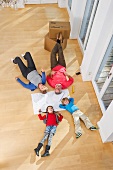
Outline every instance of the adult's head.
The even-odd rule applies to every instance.
[[[54,109],[53,106],[49,106],[46,108],[46,112],[53,113],[54,113]]]
[[[44,94],[46,94],[48,89],[46,86],[41,83],[38,85],[39,90]]]
[[[60,84],[56,84],[55,87],[55,94],[57,94],[57,95],[62,93],[62,85]]]

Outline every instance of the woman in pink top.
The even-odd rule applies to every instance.
[[[61,93],[61,89],[65,89],[70,86],[73,82],[74,81],[72,77],[66,73],[66,64],[62,48],[61,44],[62,40],[62,35],[60,32],[59,35],[57,37],[57,42],[54,47],[51,53],[50,59],[51,63],[51,72],[48,76],[47,74],[47,80],[48,84],[52,87],[55,88],[55,91],[56,94],[60,94]],[[56,55],[58,52],[58,61]],[[61,88],[56,88],[57,87],[59,87],[60,86]]]

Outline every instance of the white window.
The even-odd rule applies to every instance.
[[[71,11],[72,0],[68,0],[68,6]]]
[[[109,44],[104,56],[97,73],[95,78],[95,82],[98,90],[98,94],[101,101],[105,110],[109,107],[110,104],[113,100],[113,35],[112,37]]]
[[[99,2],[99,0],[87,0],[85,9],[84,16],[82,22],[80,33],[80,35],[79,35],[82,46],[84,50],[86,49],[87,45],[91,30],[93,23],[96,13]]]

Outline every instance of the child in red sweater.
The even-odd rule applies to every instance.
[[[46,110],[47,114],[43,116],[41,114],[42,113],[40,109],[39,112],[40,114],[38,114],[39,119],[42,120],[43,120],[46,125],[46,129],[44,133],[45,133],[44,137],[43,138],[38,145],[37,148],[34,149],[35,152],[38,157],[39,155],[39,151],[42,147],[46,139],[48,138],[48,145],[46,145],[45,153],[42,155],[40,156],[43,157],[51,155],[49,153],[49,152],[52,140],[53,135],[57,132],[56,131],[58,123],[62,121],[63,117],[59,112],[55,112],[52,106],[48,106]]]

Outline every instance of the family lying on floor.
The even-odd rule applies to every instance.
[[[20,57],[16,57],[14,60],[12,57],[11,61],[15,64],[18,64],[19,67],[23,76],[28,80],[29,80],[29,84],[26,84],[17,77],[16,78],[17,81],[24,87],[33,91],[38,88],[39,89],[41,93],[46,94],[48,89],[45,85],[47,79],[48,84],[52,87],[55,88],[55,94],[57,94],[57,95],[62,93],[62,89],[66,89],[67,88],[74,82],[73,78],[69,75],[67,74],[66,69],[66,64],[61,44],[63,42],[63,38],[61,33],[58,33],[57,37],[57,41],[52,51],[50,56],[51,68],[51,72],[46,78],[45,72],[42,68],[42,74],[40,75],[37,70],[31,55],[29,52],[24,53],[26,54],[20,56],[26,60],[27,60],[27,66],[23,63]],[[52,140],[52,138],[56,132],[57,126],[61,120],[62,122],[63,116],[58,112],[54,111],[54,110],[53,106],[48,106],[46,109],[46,113],[43,117],[41,109],[39,109],[39,113],[38,115],[39,119],[43,121],[46,125],[46,127],[43,138],[38,145],[34,150],[37,156],[39,156],[39,152],[43,145],[46,139],[47,140],[48,140],[45,151],[43,155],[41,155],[42,157],[49,156],[49,152]],[[96,130],[97,128],[92,124],[87,116],[82,112],[79,109],[74,103],[74,99],[66,97],[61,100],[61,104],[58,106],[68,111],[72,116],[74,120],[76,138],[79,138],[82,134],[82,132],[80,124],[80,119],[84,122],[87,128],[91,130]],[[58,61],[57,58],[57,52],[58,54]]]

